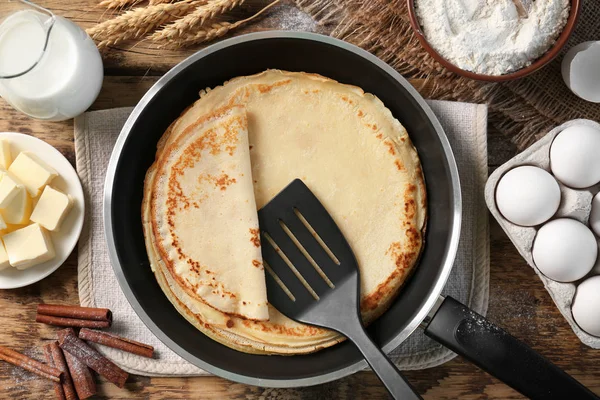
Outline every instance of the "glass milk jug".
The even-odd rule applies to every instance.
[[[16,109],[34,118],[56,121],[72,118],[84,112],[95,100],[100,90],[103,79],[103,64],[98,50],[91,38],[80,28],[72,22],[28,1],[20,0],[0,0],[0,96]]]

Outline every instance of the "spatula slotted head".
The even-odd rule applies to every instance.
[[[311,191],[300,179],[296,179],[275,197],[258,212],[261,235],[262,253],[266,271],[265,275],[269,302],[286,316],[299,321],[327,327],[335,328],[335,319],[332,313],[340,313],[342,309],[358,314],[358,266],[352,250],[339,229],[327,211]]]

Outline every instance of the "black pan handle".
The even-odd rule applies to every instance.
[[[460,355],[521,393],[533,399],[555,400],[576,399],[580,400],[599,399],[596,395],[558,367],[525,344],[451,297],[446,297],[437,311],[425,328],[425,334]]]

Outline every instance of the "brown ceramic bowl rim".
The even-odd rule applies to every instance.
[[[415,0],[407,0],[408,6],[408,12],[412,28],[420,43],[432,57],[450,71],[462,76],[473,79],[478,80],[494,82],[499,82],[517,79],[527,76],[540,69],[551,61],[556,57],[567,42],[571,34],[574,29],[580,13],[581,4],[581,0],[570,0],[571,6],[570,13],[565,26],[563,30],[554,44],[548,51],[530,65],[510,73],[501,75],[490,75],[480,74],[465,70],[458,67],[450,62],[442,56],[429,44],[422,31],[415,9]]]

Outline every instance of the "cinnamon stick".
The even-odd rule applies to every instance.
[[[67,400],[63,387],[62,382],[53,382],[56,398],[59,400]],[[43,350],[45,355],[46,361],[50,366],[55,367],[52,353],[51,344],[49,344],[44,346]]]
[[[80,339],[100,344],[128,352],[145,357],[152,358],[154,350],[153,346],[148,345],[133,340],[109,333],[84,328],[79,331],[79,337]]]
[[[59,332],[59,344],[62,349],[79,359],[79,360],[117,386],[123,388],[128,378],[129,374],[120,368],[87,344],[77,337],[73,329],[68,328]]]
[[[89,368],[75,357],[68,353],[64,352],[65,357],[77,396],[82,400],[86,399],[97,393],[97,390],[95,382],[91,372]]]
[[[39,304],[37,308],[37,314],[50,316],[71,318],[78,319],[100,321],[107,321],[112,322],[112,314],[109,309],[101,308],[94,308],[75,306],[48,304]]]
[[[36,322],[57,326],[66,327],[70,327],[81,328],[85,327],[90,328],[105,328],[110,327],[110,321],[106,321],[92,320],[81,319],[67,318],[47,315],[37,314],[36,317]]]
[[[13,350],[0,346],[0,359],[1,359],[21,368],[25,369],[37,375],[55,382],[61,382],[61,378],[63,374],[60,370],[40,362]]]
[[[63,375],[62,383],[59,390],[55,382],[55,391],[59,399],[72,400],[77,400],[77,396],[69,370],[63,352],[56,341],[55,341],[44,346],[44,350],[48,364],[49,364],[62,371]]]

